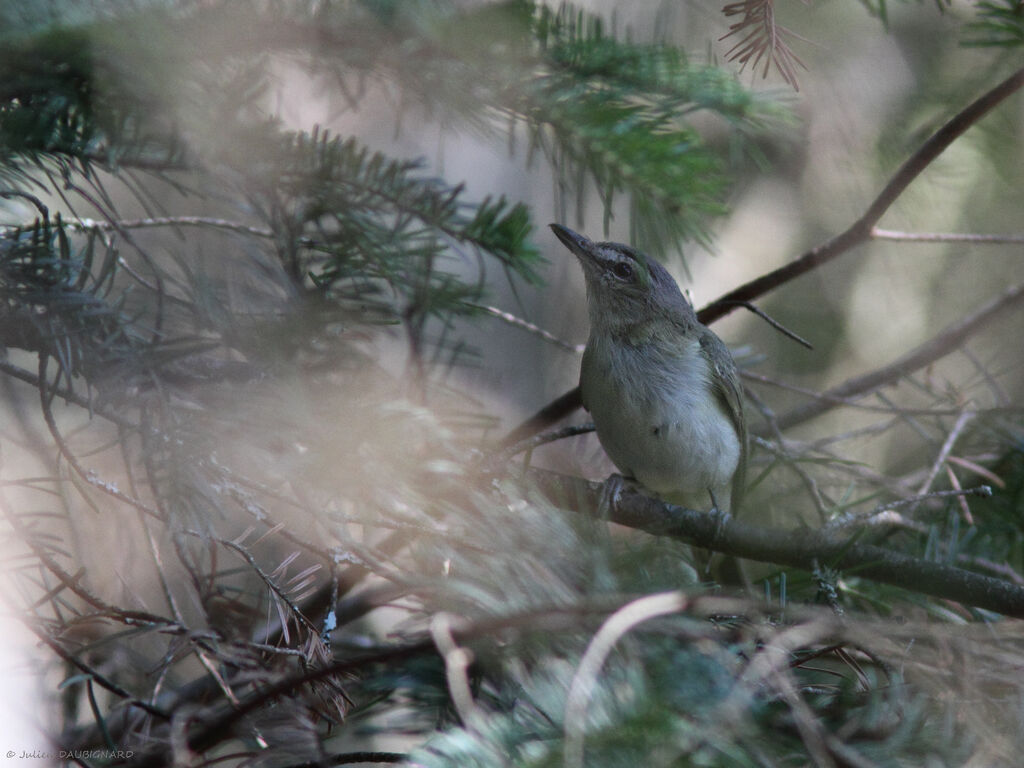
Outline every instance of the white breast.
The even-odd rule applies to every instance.
[[[588,346],[581,383],[584,401],[592,414],[601,444],[620,471],[670,501],[700,508],[710,507],[710,490],[722,507],[727,507],[731,482],[739,461],[741,446],[732,420],[712,391],[710,366],[695,340],[683,354],[663,355],[655,349],[608,343],[592,338]]]

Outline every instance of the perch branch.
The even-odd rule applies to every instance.
[[[602,484],[545,470],[530,469],[527,474],[555,504],[594,516],[603,514],[612,522],[653,534],[682,540],[699,547],[734,556],[812,571],[820,564],[839,570],[854,571],[861,577],[1018,618],[1024,618],[1024,588],[1006,581],[906,555],[877,546],[854,543],[847,537],[838,537],[819,530],[787,530],[759,526],[732,519],[723,522],[721,516],[708,512],[699,512],[667,504],[626,487],[611,501],[607,510],[601,509]]]

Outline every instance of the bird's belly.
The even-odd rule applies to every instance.
[[[602,446],[622,473],[637,480],[653,492],[673,502],[702,507],[709,503],[709,491],[714,492],[723,505],[728,504],[728,493],[740,456],[740,443],[732,421],[703,381],[694,381],[667,392],[634,392],[633,396],[615,395],[628,387],[606,387],[602,397],[587,399]]]

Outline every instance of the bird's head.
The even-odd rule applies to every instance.
[[[589,310],[592,328],[611,328],[629,326],[667,316],[679,322],[696,322],[694,311],[679,289],[674,279],[660,263],[627,245],[611,242],[595,242],[561,225],[551,224],[551,229],[559,239],[578,259],[583,269],[587,287]]]

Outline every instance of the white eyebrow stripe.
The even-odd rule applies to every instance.
[[[601,247],[598,252],[599,257],[604,261],[610,263],[627,263],[632,265],[637,263],[637,259],[633,256],[616,248],[606,247]]]

